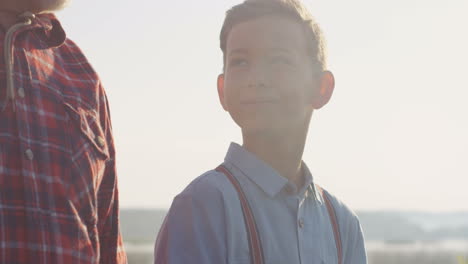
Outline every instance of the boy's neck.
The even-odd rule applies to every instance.
[[[299,189],[304,183],[304,179],[302,173],[302,157],[307,134],[307,128],[305,131],[299,132],[293,132],[276,134],[270,134],[266,135],[261,133],[253,134],[243,133],[243,147],[250,152],[268,164],[278,172],[282,176],[293,182]]]

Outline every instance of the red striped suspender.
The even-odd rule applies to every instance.
[[[247,199],[238,181],[225,167],[221,165],[216,170],[225,174],[230,181],[233,185],[237,192],[240,200],[244,217],[250,249],[252,264],[264,264],[263,251],[261,246],[261,242],[259,238],[258,230],[256,225],[254,217]]]
[[[237,192],[240,200],[245,222],[250,250],[252,264],[265,264],[262,247],[258,231],[254,217],[246,196],[236,178],[222,165],[218,166],[215,171],[223,173],[233,185]],[[315,185],[320,192],[324,200],[332,225],[336,247],[337,248],[338,264],[343,264],[341,239],[338,222],[334,208],[326,192],[319,186]]]
[[[316,184],[315,185],[324,199],[325,205],[326,205],[330,220],[332,224],[334,236],[337,252],[338,260],[338,264],[342,264],[343,263],[342,252],[341,235],[340,234],[339,227],[336,214],[333,206],[329,198],[327,193],[321,187]]]

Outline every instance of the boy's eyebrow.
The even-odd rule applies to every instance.
[[[278,52],[287,53],[291,53],[293,52],[289,49],[278,47],[274,47],[276,48],[270,48],[269,50],[273,52]]]
[[[275,47],[267,49],[269,50],[267,51],[271,52],[277,52],[286,53],[290,54],[293,53],[290,49],[279,47]],[[228,55],[229,56],[237,54],[244,55],[248,53],[248,51],[243,48],[237,48],[239,49],[235,49],[229,52]]]
[[[229,52],[228,55],[229,56],[230,56],[234,54],[243,54],[241,55],[247,54],[247,51],[245,49],[241,48],[237,49],[235,49]]]

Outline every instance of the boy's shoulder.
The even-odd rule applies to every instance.
[[[320,186],[321,187],[318,187],[323,189],[324,196],[325,194],[331,202],[336,211],[341,211],[351,217],[357,217],[357,216],[353,210],[339,198],[335,195],[329,191],[327,189]]]
[[[348,230],[355,230],[357,227],[359,230],[360,226],[359,219],[355,212],[339,198],[330,192],[323,188],[323,195],[326,195],[331,203],[335,212],[336,216],[338,220],[338,224],[343,231]],[[323,199],[326,197],[322,197],[322,201]]]
[[[235,191],[228,179],[225,176],[225,175],[215,170],[211,170],[204,173],[196,178],[178,195],[177,195],[176,199],[188,199],[202,203],[211,201],[214,199],[220,199],[224,200],[227,195],[235,195],[234,191]]]

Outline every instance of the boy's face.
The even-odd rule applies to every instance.
[[[234,120],[242,129],[244,133],[271,132],[280,132],[288,129],[307,126],[313,109],[314,90],[319,89],[319,80],[321,73],[314,73],[310,56],[306,49],[306,43],[303,30],[298,23],[288,19],[274,16],[267,16],[235,25],[228,36],[226,50],[226,61],[224,74],[218,78],[218,91],[223,108],[228,111]]]

